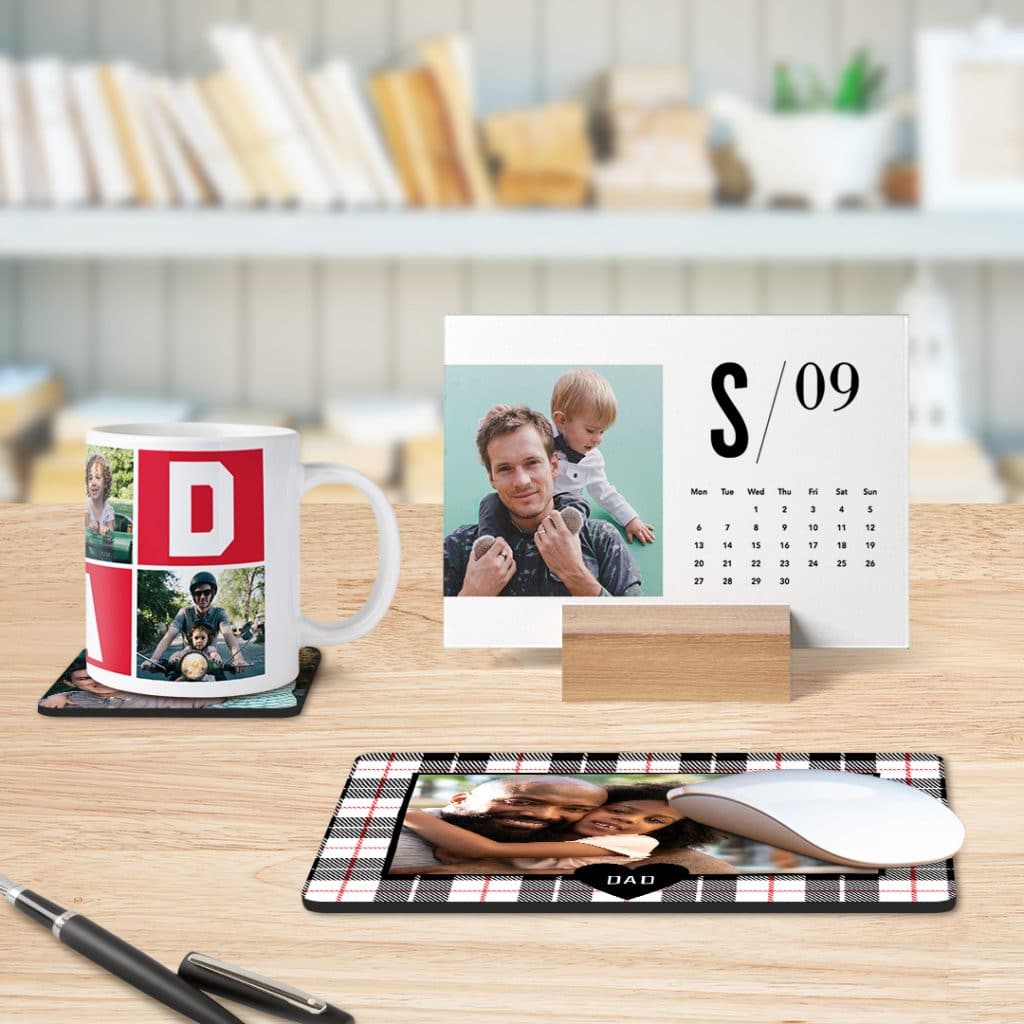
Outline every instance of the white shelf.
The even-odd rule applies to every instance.
[[[591,261],[622,260],[686,260],[708,262],[774,261],[783,262],[852,261],[1016,261],[1024,259],[1024,213],[999,211],[926,213],[904,210],[847,210],[834,212],[723,210],[693,212],[663,211],[388,211],[7,209],[0,210],[0,258],[21,259],[288,259],[427,259]]]

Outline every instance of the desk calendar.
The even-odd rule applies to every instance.
[[[519,317],[449,317],[446,326],[445,642],[447,646],[559,646],[562,603],[601,600],[711,604],[789,604],[794,646],[905,647],[908,643],[906,322],[899,316],[527,316]],[[524,467],[530,453],[489,445],[504,461],[487,471],[476,443],[477,431],[495,405],[526,406],[554,422],[560,382],[577,376],[612,394],[614,422],[588,398],[563,434],[555,422],[552,474],[569,493],[551,488],[554,508],[586,500],[589,511],[578,539],[587,575],[553,556],[549,565],[526,502],[545,490]],[[507,541],[501,552],[515,572],[490,579],[470,565],[469,543],[484,531],[484,514],[491,515],[487,531]],[[582,469],[599,457],[604,480],[595,489]],[[629,520],[650,527],[653,543],[631,534]],[[514,603],[480,595],[480,580],[503,596],[518,596]],[[501,501],[489,514],[480,501],[493,491]],[[544,432],[529,425],[511,436],[521,438]]]

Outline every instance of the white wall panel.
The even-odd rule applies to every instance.
[[[261,31],[279,34],[293,47],[301,63],[317,62],[321,55],[322,23],[321,19],[322,5],[316,0],[287,0],[286,4],[278,0],[242,0],[241,17]]]
[[[218,23],[239,21],[242,16],[243,0],[165,0],[171,5],[168,14],[167,67],[176,74],[207,74],[213,71],[218,64],[207,39],[207,33],[210,26]]]
[[[686,269],[675,264],[634,262],[620,262],[613,267],[613,283],[614,311],[621,314],[673,314],[686,312],[688,296]]]
[[[698,264],[693,267],[690,276],[690,311],[699,314],[744,314],[757,312],[762,308],[759,270],[751,264],[740,264],[724,266]]]
[[[164,269],[160,263],[144,262],[102,262],[95,265],[93,272],[96,334],[94,343],[95,363],[93,374],[103,390],[153,395],[167,392],[168,353]]]
[[[240,405],[243,398],[245,356],[240,287],[241,268],[232,262],[187,262],[169,264],[167,270],[167,295],[168,322],[165,361],[169,394],[190,399],[201,409]],[[207,367],[203,373],[190,373],[189,368],[196,361]]]
[[[328,2],[323,6],[322,19],[323,30],[322,57],[337,56],[349,61],[362,80],[391,57],[393,41],[393,12],[390,3],[366,3]]]
[[[827,266],[772,265],[763,269],[761,281],[763,312],[774,314],[821,314],[831,312],[835,305],[835,282],[833,269]]]
[[[692,95],[695,102],[702,102],[711,94],[720,90],[736,92],[747,97],[761,96],[764,88],[760,42],[761,24],[766,10],[755,0],[691,0],[691,31]]]
[[[685,63],[687,52],[686,3],[682,0],[616,0],[613,13],[612,55],[615,62],[627,65],[680,65]]]
[[[540,278],[540,267],[534,264],[518,262],[485,262],[469,265],[466,274],[466,312],[478,314],[528,314],[537,312],[539,304]]]
[[[462,0],[432,0],[428,4],[418,0],[394,0],[394,40],[397,46],[401,47],[410,45],[424,38],[446,33],[463,31],[465,27]]]
[[[317,349],[316,330],[318,313],[314,305],[316,282],[312,266],[304,263],[263,261],[250,264],[243,271],[243,289],[246,323],[246,340],[241,358],[244,384],[243,399],[254,405],[295,410],[299,415],[311,414],[312,390]]]
[[[0,53],[10,55],[18,52],[19,44],[19,9],[18,0],[0,0]]]
[[[987,10],[1002,17],[1007,24],[1017,28],[1024,26],[1024,0],[985,0]]]
[[[168,0],[96,0],[95,53],[100,60],[127,58],[149,69],[166,67],[168,58],[168,27],[171,15],[167,7]]]
[[[915,26],[944,26],[961,28],[974,24],[981,15],[991,6],[987,0],[914,0],[913,11]]]
[[[93,52],[96,24],[92,17],[92,5],[76,0],[20,0],[17,13],[19,50],[24,55],[56,55],[72,60],[86,59]]]
[[[472,33],[476,74],[477,104],[481,114],[534,105],[542,100],[539,62],[542,45],[541,37],[540,0],[510,4],[505,0],[468,0],[467,16],[468,28]]]
[[[910,88],[913,75],[911,0],[838,0],[836,64],[841,67],[856,49],[867,45],[873,62],[885,65],[887,72],[883,91],[887,96]]]
[[[989,426],[991,440],[1012,444],[1020,448],[1024,441],[1024,346],[1021,342],[1022,326],[1024,322],[1024,268],[1017,266],[996,266],[991,269],[990,312],[992,336],[992,345],[989,370]]]
[[[419,395],[441,395],[443,386],[443,320],[445,315],[465,312],[464,270],[460,265],[446,262],[400,264],[397,269],[393,300],[396,319],[396,348],[395,387],[400,392]]]
[[[610,265],[585,263],[549,264],[544,267],[540,287],[540,312],[548,314],[591,314],[614,313],[616,308],[615,279]]]
[[[540,64],[543,96],[548,102],[574,96],[592,103],[600,86],[600,77],[606,70],[614,55],[612,37],[613,33],[612,0],[587,0],[582,4],[577,0],[546,0],[541,6],[543,48]]]
[[[895,312],[898,298],[910,279],[910,267],[879,265],[851,265],[840,268],[837,275],[837,312],[859,314],[886,314]]]
[[[18,352],[17,317],[19,267],[17,263],[0,261],[0,364],[14,359]]]
[[[767,102],[771,94],[772,70],[778,62],[785,62],[794,68],[805,68],[819,75],[826,90],[833,90],[836,79],[836,54],[832,51],[835,38],[835,9],[833,4],[819,0],[767,0],[763,16],[764,39],[762,49],[762,70],[758,93]]]
[[[934,268],[937,283],[950,299],[952,306],[954,336],[959,354],[961,370],[960,378],[965,417],[968,427],[983,434],[988,432],[989,383],[991,371],[991,338],[988,331],[988,317],[987,294],[989,286],[989,272],[987,267],[970,264],[957,264]]]
[[[390,391],[395,383],[396,370],[394,293],[392,283],[394,270],[385,263],[352,264],[324,265],[323,274],[322,364],[321,389],[324,397],[354,394],[381,394]]]
[[[59,370],[71,395],[77,397],[103,389],[103,374],[94,357],[93,283],[89,266],[78,262],[55,261],[43,263],[23,263],[19,274],[20,292],[17,307],[19,350],[22,359],[49,363]]]

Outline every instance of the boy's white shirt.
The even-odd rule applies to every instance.
[[[558,471],[555,478],[555,493],[572,492],[581,494],[584,488],[613,519],[624,528],[638,514],[607,478],[604,457],[598,448],[594,448],[577,463],[571,462],[562,451],[555,450],[558,457]],[[554,427],[555,437],[560,434]]]

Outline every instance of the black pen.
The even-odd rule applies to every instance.
[[[14,907],[51,931],[56,938],[99,966],[161,1003],[201,1024],[244,1024],[236,1016],[186,982],[175,973],[124,941],[81,915],[64,909],[0,874],[0,895]]]

